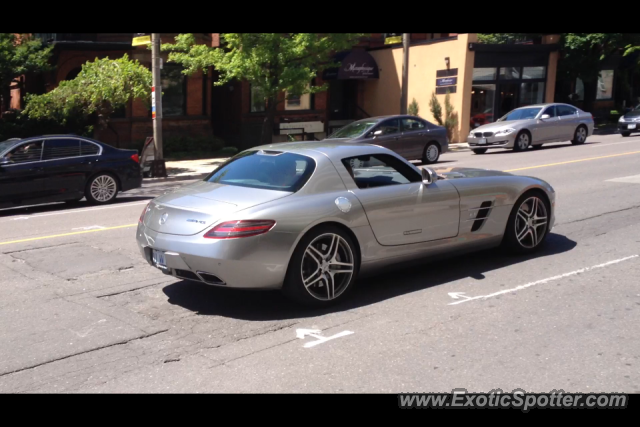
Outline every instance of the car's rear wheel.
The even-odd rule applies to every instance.
[[[439,145],[435,142],[431,142],[427,144],[423,152],[423,156],[422,160],[423,164],[430,164],[435,163],[438,161],[440,154],[440,149]]]
[[[338,227],[328,225],[318,227],[312,230],[300,240],[291,258],[283,287],[283,291],[286,296],[301,304],[319,307],[330,305],[344,298],[355,282],[359,268],[359,258],[355,243],[347,233]]]
[[[85,195],[88,202],[95,204],[104,204],[112,202],[116,198],[118,190],[118,185],[114,176],[107,173],[100,173],[92,178],[87,185],[85,192]]]
[[[522,151],[526,150],[529,146],[531,142],[530,134],[529,133],[525,131],[521,131],[517,136],[513,146],[514,151]]]
[[[486,147],[485,149],[473,149],[473,152],[476,154],[483,154],[487,152],[487,151]]]
[[[533,252],[539,248],[547,237],[549,230],[549,223],[551,212],[550,206],[546,197],[539,191],[529,191],[520,197],[515,204],[509,218],[502,244],[504,248],[512,252],[523,253]]]
[[[574,138],[571,140],[572,144],[576,145],[580,145],[585,143],[587,136],[588,131],[586,127],[582,125],[581,125],[579,126],[578,126],[574,134]]]
[[[623,137],[627,137],[630,136],[631,133],[629,132],[621,132],[621,134]]]

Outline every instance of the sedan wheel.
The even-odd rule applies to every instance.
[[[536,250],[546,238],[549,230],[550,208],[548,203],[542,195],[537,192],[529,192],[522,196],[514,206],[514,208],[509,218],[503,244],[508,248],[517,252],[530,252]]]
[[[473,149],[473,152],[476,154],[485,154],[487,151],[486,147],[485,149]]]
[[[303,238],[298,245],[291,260],[283,288],[285,294],[296,301],[307,305],[326,306],[340,299],[350,289],[355,281],[359,265],[356,250],[350,237],[338,227],[328,226],[317,228]]]
[[[529,147],[530,143],[530,137],[528,133],[526,132],[521,132],[517,137],[515,142],[514,145],[514,151],[523,151],[527,149]]]
[[[424,164],[431,164],[437,162],[439,158],[440,154],[440,149],[437,143],[431,142],[425,147],[422,160]]]
[[[100,174],[93,178],[88,185],[85,193],[87,200],[92,203],[103,204],[113,201],[116,197],[118,190],[117,182],[114,177],[108,174]]]
[[[630,132],[621,132],[622,137],[626,137],[630,136]]]
[[[586,140],[587,136],[587,129],[583,126],[579,126],[576,130],[574,136],[575,137],[571,140],[572,144],[577,145],[583,144]]]

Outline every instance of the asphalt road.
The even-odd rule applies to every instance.
[[[52,205],[0,212],[0,392],[447,392],[460,387],[484,393],[494,389],[546,392],[559,388],[567,392],[640,392],[640,342],[637,331],[640,313],[640,137],[612,136],[591,136],[586,145],[554,144],[539,151],[524,152],[496,151],[481,155],[465,152],[443,154],[439,167],[482,167],[541,177],[551,183],[557,191],[557,222],[543,251],[532,257],[506,256],[497,251],[487,251],[397,271],[360,282],[349,300],[328,311],[312,311],[294,306],[276,292],[233,291],[175,280],[150,267],[138,254],[134,238],[135,226],[147,199],[185,182],[146,185],[106,207]],[[306,336],[299,329],[317,330]]]

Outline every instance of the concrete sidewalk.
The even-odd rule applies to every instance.
[[[145,178],[144,182],[149,183],[172,181],[177,181],[199,179],[204,177],[214,170],[214,168],[228,160],[228,158],[218,158],[214,159],[208,159],[173,161],[166,162],[167,178]],[[469,147],[467,143],[449,144],[449,152],[470,151]]]

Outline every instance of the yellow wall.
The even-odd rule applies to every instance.
[[[457,39],[421,45],[411,46],[409,50],[409,79],[408,104],[415,98],[419,106],[419,115],[429,121],[436,123],[429,109],[429,101],[436,86],[436,70],[446,69],[445,56],[450,58],[450,68],[458,68],[456,93],[450,95],[451,102],[458,115],[458,128],[454,130],[451,142],[464,142],[469,131],[469,120],[471,101],[471,92],[474,57],[474,52],[468,49],[468,44],[477,41],[477,34],[459,34]],[[373,116],[400,114],[400,101],[402,66],[402,47],[390,49],[383,49],[370,52],[377,62],[379,69],[379,80],[365,81],[364,110]],[[444,103],[445,95],[436,95],[442,106],[444,116]]]

